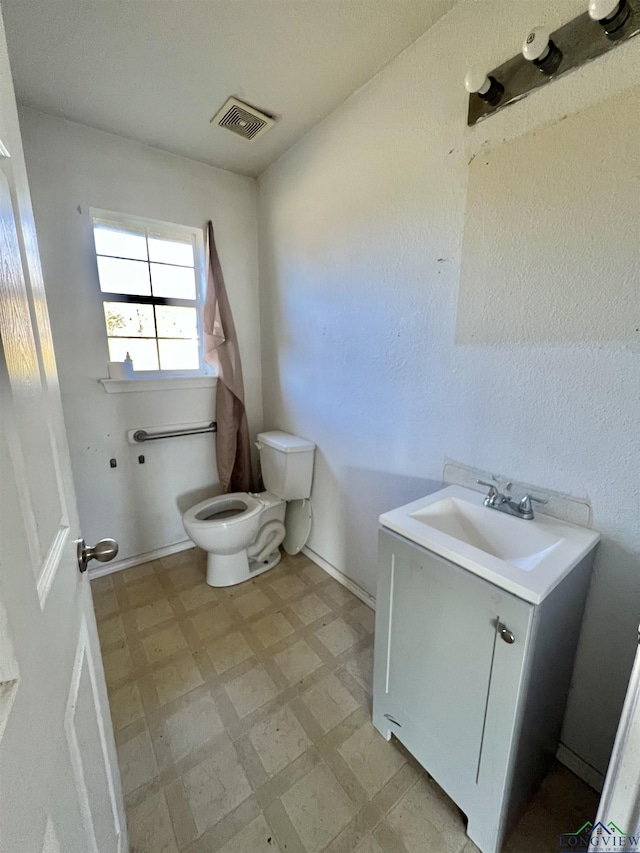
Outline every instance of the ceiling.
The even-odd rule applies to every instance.
[[[17,97],[22,104],[242,174],[257,175],[449,10],[456,0],[46,0],[1,0]],[[208,123],[229,95],[234,95],[278,118],[275,127],[253,143]]]

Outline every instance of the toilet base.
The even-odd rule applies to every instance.
[[[250,559],[249,562],[251,577],[254,577],[274,567],[280,562],[282,556],[278,547],[274,552],[268,556],[265,561],[260,562]]]
[[[206,579],[207,584],[213,587],[222,587],[231,586],[246,580],[250,575],[246,549],[235,554],[223,555],[208,552]]]
[[[206,583],[213,587],[226,587],[236,585],[252,578],[274,567],[281,559],[280,549],[276,549],[274,553],[270,555],[267,563],[258,563],[248,559],[246,550],[230,555],[222,555],[209,552],[207,562]]]

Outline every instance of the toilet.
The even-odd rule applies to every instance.
[[[260,493],[231,493],[207,499],[190,508],[183,516],[184,527],[190,539],[208,553],[206,581],[212,587],[225,587],[240,583],[274,567],[281,560],[280,545],[284,542],[287,553],[297,553],[305,544],[309,534],[311,519],[310,501],[315,444],[302,438],[280,431],[271,431],[258,434],[257,442],[265,491]]]

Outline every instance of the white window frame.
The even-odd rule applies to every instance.
[[[202,229],[110,210],[91,207],[89,213],[91,232],[91,242],[94,260],[96,281],[102,304],[107,301],[136,302],[137,295],[120,294],[102,291],[99,280],[96,248],[94,238],[94,220],[104,219],[130,226],[162,230],[172,233],[192,236],[194,240],[194,270],[196,282],[196,301],[199,367],[193,370],[165,370],[135,371],[135,377],[131,380],[117,380],[118,382],[127,381],[135,382],[139,380],[169,379],[177,377],[208,377],[213,375],[211,368],[204,360],[204,343],[203,310],[206,293],[206,268],[204,234]],[[150,299],[143,296],[140,301],[144,304],[193,305],[193,301],[158,297]],[[104,325],[105,339],[108,348],[108,335],[105,321]]]

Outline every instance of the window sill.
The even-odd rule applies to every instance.
[[[192,390],[216,386],[217,376],[166,376],[168,377],[123,379],[99,379],[106,393],[123,393],[149,391]]]

